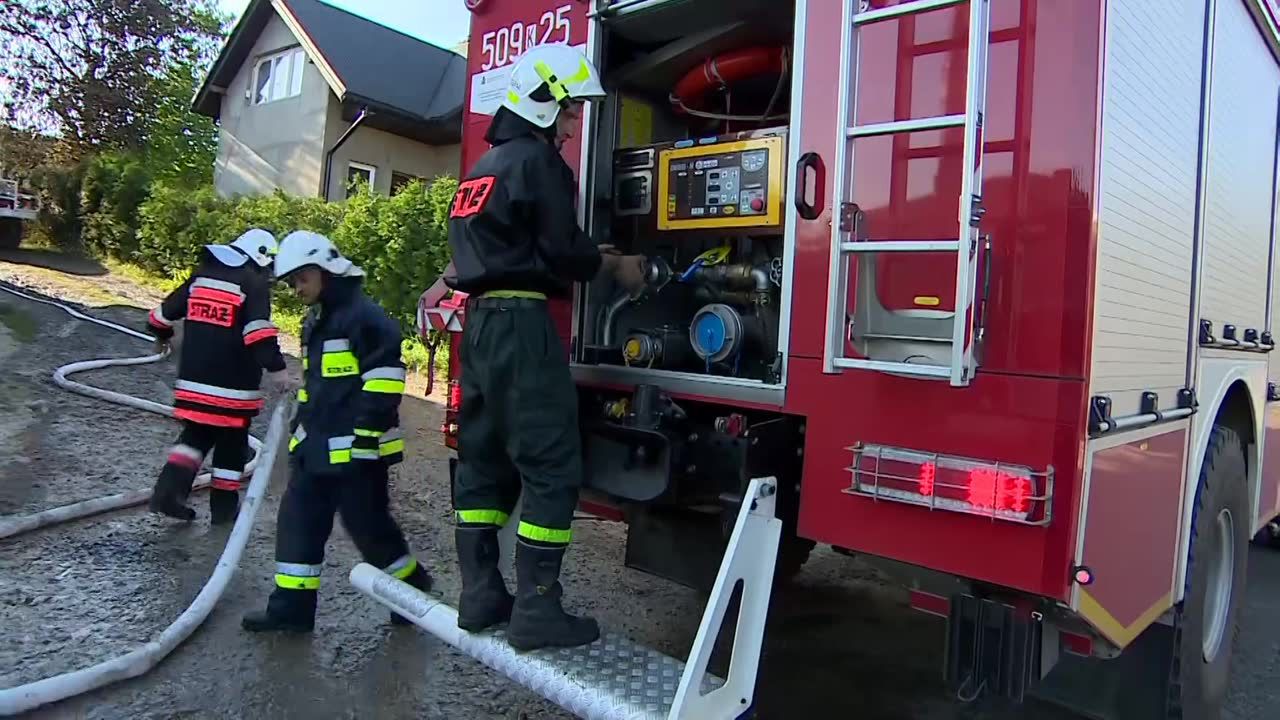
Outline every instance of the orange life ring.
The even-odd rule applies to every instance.
[[[734,82],[765,74],[782,74],[786,72],[788,61],[786,47],[752,47],[727,52],[707,59],[684,75],[676,85],[671,96],[671,102],[678,112],[685,108],[702,109],[706,94],[713,89],[722,89]]]

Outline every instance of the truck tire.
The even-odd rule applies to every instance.
[[[0,218],[0,249],[17,249],[21,242],[23,231],[22,221],[16,218]]]
[[[1232,428],[1215,425],[1212,429],[1199,479],[1190,533],[1188,569],[1184,601],[1177,607],[1166,716],[1171,720],[1219,720],[1229,686],[1231,657],[1246,586],[1246,567],[1250,528],[1245,451],[1239,434]]]
[[[812,551],[816,545],[814,541],[787,534],[785,527],[783,536],[780,540],[774,575],[775,583],[790,583],[800,571],[809,558]]]

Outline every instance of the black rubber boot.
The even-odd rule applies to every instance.
[[[432,586],[432,579],[430,575],[422,566],[420,562],[418,562],[412,573],[404,579],[404,582],[424,593],[428,592]],[[391,623],[398,625],[406,625],[413,623],[409,620],[395,611],[391,611]]]
[[[560,604],[563,590],[558,578],[566,547],[536,547],[522,541],[516,544],[517,592],[507,632],[507,640],[515,650],[526,651],[546,647],[572,647],[592,643],[599,637],[599,626],[593,618],[567,615]]]
[[[237,516],[239,508],[239,495],[238,491],[211,488],[209,498],[212,525],[221,525],[234,521]]]
[[[175,464],[166,464],[162,469],[155,485],[148,507],[151,512],[159,513],[179,520],[190,521],[196,517],[195,511],[184,504],[195,477],[195,471]]]
[[[462,579],[462,586],[458,608],[458,627],[471,632],[480,632],[490,627],[510,620],[514,599],[509,592],[498,567],[499,555],[498,531],[497,527],[481,528],[460,527],[455,529],[455,537]]]
[[[255,611],[242,616],[242,627],[249,632],[289,632],[304,633],[313,631],[316,606],[317,590],[295,590],[278,588],[272,592],[265,611]]]

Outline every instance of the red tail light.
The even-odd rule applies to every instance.
[[[1052,468],[1038,472],[1024,466],[978,460],[876,445],[853,446],[852,484],[846,492],[882,499],[920,505],[932,509],[947,510],[1038,526],[1048,525],[1051,518]]]

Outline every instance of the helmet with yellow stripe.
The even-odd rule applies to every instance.
[[[502,103],[504,107],[538,127],[549,128],[554,124],[561,109],[574,102],[603,98],[605,94],[598,71],[582,52],[563,44],[544,44],[531,49],[519,58],[512,69],[507,92]]]

